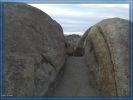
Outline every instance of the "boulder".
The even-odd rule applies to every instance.
[[[66,34],[65,39],[67,46],[67,47],[71,47],[75,49],[77,48],[79,40],[80,40],[81,36],[79,35],[73,34],[71,35],[67,35]]]
[[[109,18],[111,19],[106,19],[102,21],[91,27],[91,28],[86,37],[84,42],[85,56],[86,61],[88,68],[89,66],[90,73],[90,77],[92,86],[98,89],[100,95],[105,96],[128,96],[129,94],[129,70],[129,63],[128,65],[129,59],[129,34],[129,21],[123,19],[117,18]]]
[[[84,51],[82,47],[79,45],[80,39],[81,41],[81,36],[80,35],[72,34],[73,35],[69,35],[65,36],[66,45],[66,49],[67,55],[72,56],[83,56],[84,55]]]
[[[51,83],[52,84],[53,83],[56,76],[65,63],[65,57],[66,53],[65,48],[65,40],[61,26],[54,20],[45,13],[31,6],[24,4],[18,3],[14,4],[10,3],[5,3],[4,6],[4,95],[23,96],[44,96],[48,90]]]

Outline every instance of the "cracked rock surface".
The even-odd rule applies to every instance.
[[[40,96],[45,95],[48,89],[50,84],[55,80],[56,75],[65,63],[65,39],[63,33],[63,31],[60,25],[46,14],[43,12],[35,8],[25,4],[4,4],[4,77],[4,89],[5,95],[24,96]]]

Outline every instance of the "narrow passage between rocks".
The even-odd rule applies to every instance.
[[[75,57],[69,56],[65,67],[64,73],[60,81],[56,87],[53,95],[56,96],[96,96],[97,94],[94,88],[92,88],[89,84],[90,80],[89,79],[89,73],[88,69],[89,70],[87,66],[85,65],[83,57],[84,56],[80,57]]]

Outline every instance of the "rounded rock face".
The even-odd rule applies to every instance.
[[[129,47],[129,42],[128,44],[129,38],[129,22],[126,20],[118,18],[114,18],[110,19],[106,19],[91,27],[90,31],[89,31],[87,36],[84,42],[85,54],[86,61],[90,71],[90,77],[92,81],[92,84],[94,87],[99,89],[100,95],[111,96],[128,96],[129,94],[129,79],[128,77],[129,73],[128,67],[129,69],[129,63],[128,65],[129,57],[129,53],[128,55]]]
[[[5,95],[24,96],[36,96],[34,95],[40,96],[38,95],[44,96],[47,91],[49,86],[54,80],[56,76],[56,75],[60,70],[65,62],[65,53],[66,55],[65,46],[65,40],[61,26],[55,21],[51,19],[48,15],[41,11],[35,8],[25,4],[6,4],[5,2],[4,7],[4,93]]]

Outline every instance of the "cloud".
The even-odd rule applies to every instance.
[[[65,35],[75,34],[82,35],[84,33],[80,32],[64,32]]]
[[[63,28],[63,29],[66,34],[70,34],[75,33],[82,34],[91,26],[104,19],[109,18],[118,17],[123,18],[128,20],[129,18],[129,4],[28,4],[37,8],[38,8],[43,11],[49,15],[55,20],[59,23],[60,23]]]
[[[127,8],[128,9],[129,8],[129,4],[85,4],[80,4],[80,6],[87,7],[89,6],[88,5],[90,6],[88,7],[92,7],[93,9],[94,6],[98,8],[114,8],[112,7],[119,8]]]

